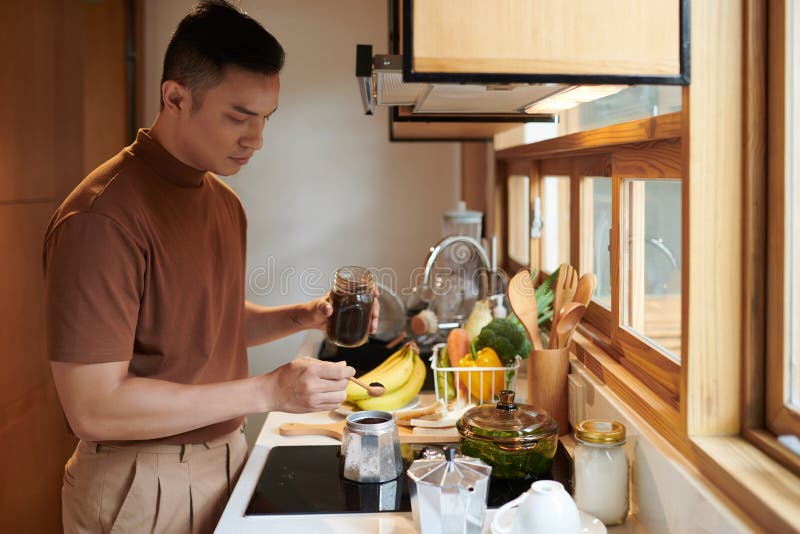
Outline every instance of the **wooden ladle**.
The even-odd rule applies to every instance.
[[[371,397],[378,397],[383,395],[386,391],[385,387],[381,383],[377,382],[373,382],[368,385],[365,383],[353,377],[350,377],[349,380],[354,383],[364,388]]]
[[[554,323],[549,342],[547,347],[553,349],[566,347],[572,334],[582,318],[586,310],[586,305],[576,302],[572,302],[564,307],[561,311],[557,323]]]
[[[535,351],[543,348],[538,326],[538,308],[532,280],[528,269],[523,269],[514,275],[509,282],[508,289],[508,294],[509,302],[513,312],[518,318],[527,332]]]

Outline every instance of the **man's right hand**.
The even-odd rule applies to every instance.
[[[336,409],[346,400],[345,389],[348,383],[348,378],[354,376],[355,370],[344,362],[327,362],[307,357],[303,357],[292,361],[263,376],[267,411],[277,410],[294,413],[303,413]]]

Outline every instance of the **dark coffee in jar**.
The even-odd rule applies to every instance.
[[[373,417],[369,418],[365,418],[355,421],[359,424],[379,424],[384,423],[388,421],[387,419]]]
[[[373,300],[374,275],[369,271],[361,267],[344,267],[337,270],[330,296],[333,312],[327,323],[327,335],[332,342],[343,347],[354,347],[359,346],[366,342],[369,332]]]

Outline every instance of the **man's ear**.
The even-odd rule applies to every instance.
[[[164,103],[164,109],[178,114],[191,108],[191,97],[190,93],[185,87],[175,80],[166,80],[162,85],[162,99]]]

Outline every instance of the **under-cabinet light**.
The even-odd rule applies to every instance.
[[[601,98],[615,94],[630,86],[624,85],[584,85],[580,86],[574,86],[554,95],[528,105],[525,109],[525,113],[530,114],[555,114],[561,111],[572,108],[582,103],[597,100]]]

